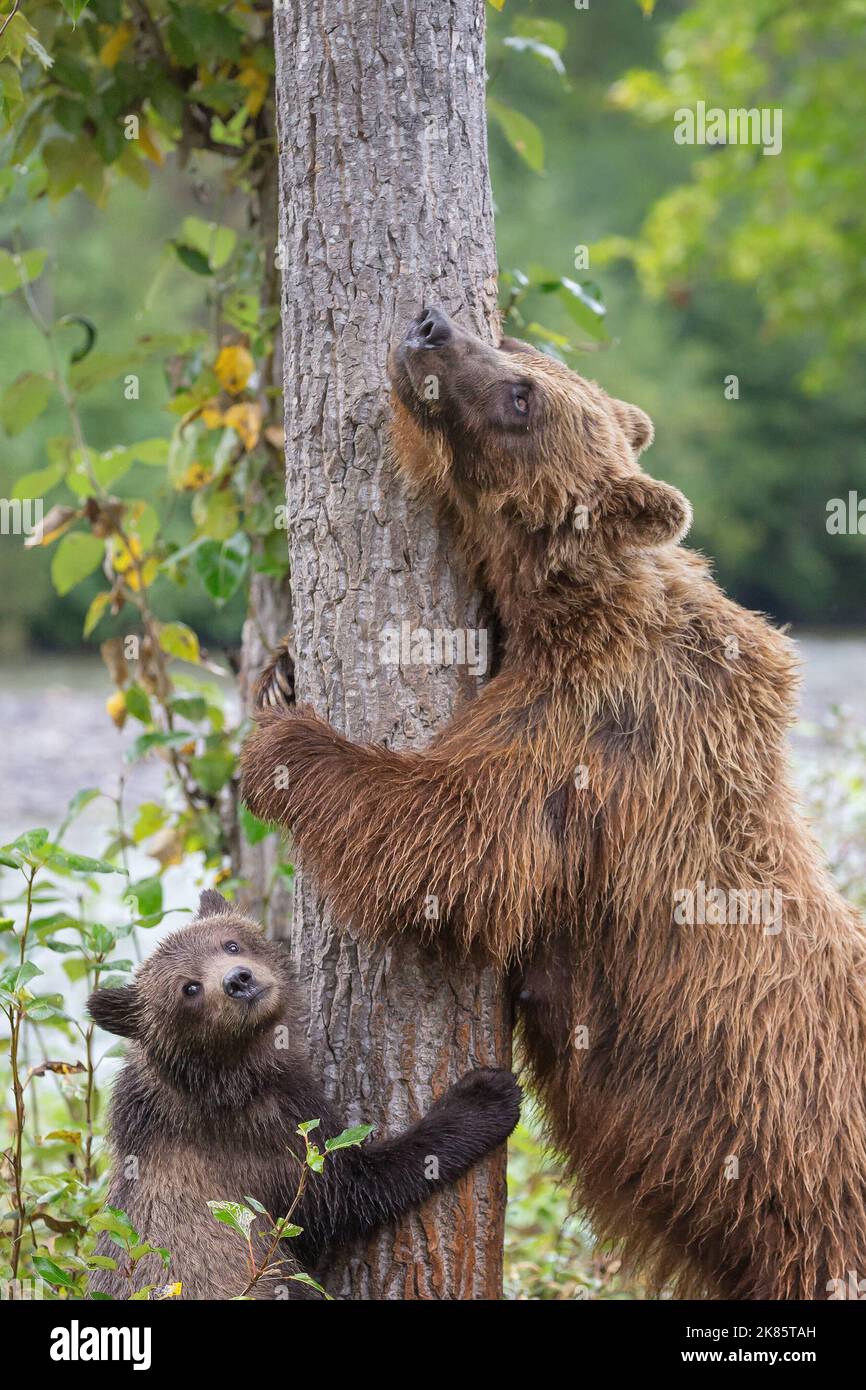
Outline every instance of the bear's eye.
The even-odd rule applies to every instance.
[[[513,407],[518,414],[524,416],[528,415],[530,407],[530,393],[528,388],[521,386],[513,386],[511,390],[511,395]]]
[[[185,983],[182,989],[183,995],[190,998],[196,996],[201,992],[202,986],[200,982],[193,981]]]
[[[240,952],[240,948],[237,942],[233,941],[229,941],[224,944],[223,948],[227,953],[236,954]]]

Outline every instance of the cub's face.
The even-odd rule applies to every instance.
[[[634,543],[677,539],[689,521],[688,504],[673,488],[648,478],[637,465],[637,454],[653,440],[652,423],[642,410],[609,396],[600,387],[523,342],[505,338],[496,349],[458,327],[438,309],[426,309],[414,320],[391,351],[389,366],[394,398],[394,442],[400,468],[417,487],[465,510],[467,503],[483,512],[504,512],[531,531],[554,527],[622,511],[638,516],[652,502],[652,524],[643,535],[641,525],[634,527]],[[638,492],[632,497],[632,483],[639,480]]]
[[[95,1021],[110,1032],[136,1039],[155,1060],[170,1063],[173,1057],[198,1055],[239,1059],[258,1037],[284,1015],[292,1003],[293,985],[281,947],[265,939],[260,929],[233,909],[218,893],[203,893],[199,917],[187,926],[165,938],[138,971],[134,983],[123,988],[96,991],[89,999],[89,1010]]]

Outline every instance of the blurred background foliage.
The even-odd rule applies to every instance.
[[[137,730],[125,760],[162,759],[166,794],[124,811],[123,787],[81,790],[54,838],[38,828],[3,846],[0,1001],[11,1035],[0,1039],[14,1141],[2,1175],[14,1197],[3,1220],[1,1272],[38,1272],[61,1298],[83,1289],[104,1183],[102,1061],[76,992],[106,977],[127,978],[141,949],[137,934],[163,924],[165,872],[178,865],[234,891],[232,782],[240,730],[220,694],[209,646],[231,652],[240,637],[251,573],[283,574],[281,409],[273,362],[278,278],[272,227],[275,157],[269,3],[175,0],[0,0],[0,497],[44,497],[48,520],[40,536],[0,535],[0,656],[8,673],[39,651],[103,652],[108,720]],[[828,535],[827,501],[866,489],[862,410],[864,217],[861,146],[865,0],[727,0],[490,0],[488,65],[491,162],[506,325],[647,410],[657,423],[649,470],[680,485],[695,504],[693,542],[713,556],[720,580],[741,601],[814,628],[861,624],[866,565],[860,535]],[[512,1143],[506,1290],[511,1298],[635,1297],[646,1291],[621,1273],[615,1252],[599,1252],[534,1138],[531,1120]],[[861,736],[839,721],[837,760],[814,771],[807,789],[841,881],[860,901],[866,753]],[[674,142],[675,111],[701,101],[714,108],[769,106],[783,111],[783,151],[774,158],[751,146],[687,146]],[[114,810],[98,859],[69,853],[59,839],[107,795]],[[239,832],[255,843],[268,829],[242,813]],[[121,883],[111,902],[95,883]]]

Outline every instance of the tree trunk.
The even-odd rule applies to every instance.
[[[439,303],[469,327],[489,336],[495,319],[495,256],[485,126],[484,0],[294,0],[275,9],[280,180],[280,228],[289,536],[297,695],[353,738],[422,746],[449,716],[456,699],[471,697],[476,677],[456,667],[382,665],[382,629],[408,621],[412,627],[478,628],[479,598],[451,572],[449,545],[426,510],[407,501],[387,459],[388,390],[385,367],[391,332],[429,301]],[[300,976],[308,984],[311,1042],[325,1069],[327,1086],[352,1123],[366,1120],[395,1131],[410,1122],[454,1079],[476,1064],[510,1064],[510,1015],[502,983],[487,966],[446,966],[412,942],[372,950],[324,916],[313,881],[297,883],[291,941]],[[481,1299],[501,1296],[505,1158],[499,1155],[357,1256],[328,1271],[327,1286],[335,1296],[362,1299]]]

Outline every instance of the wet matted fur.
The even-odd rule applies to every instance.
[[[434,312],[420,316],[392,355],[395,457],[406,480],[438,504],[470,570],[494,598],[506,640],[500,672],[421,753],[353,745],[308,710],[263,712],[244,752],[244,795],[257,815],[290,828],[295,849],[342,920],[370,938],[410,930],[485,949],[504,967],[521,972],[520,1013],[525,1054],[555,1142],[600,1235],[613,1237],[661,1283],[736,1299],[820,1298],[850,1268],[866,1274],[866,937],[862,921],[835,891],[792,791],[784,745],[798,689],[794,646],[767,621],[724,597],[702,557],[680,546],[691,516],[682,494],[643,473],[636,456],[653,439],[649,417],[522,342],[487,347]],[[681,921],[685,895],[704,892],[735,908]],[[740,921],[743,901],[773,905],[756,920]]]
[[[181,1281],[184,1299],[233,1298],[245,1290],[250,1274],[245,1242],[210,1213],[208,1201],[257,1199],[276,1220],[285,1216],[295,1199],[303,1166],[304,1144],[296,1129],[302,1121],[321,1121],[312,1138],[320,1148],[343,1129],[310,1062],[287,952],[216,893],[203,893],[199,918],[162,941],[128,987],[95,991],[89,999],[90,1012],[99,1025],[131,1040],[129,1055],[113,1092],[110,1127],[113,1164],[107,1205],[125,1210],[143,1241],[169,1250],[172,1262],[165,1271],[157,1254],[144,1257],[133,1266],[133,1288]],[[301,1236],[282,1242],[282,1264],[257,1283],[251,1296],[259,1299],[319,1297],[289,1275],[317,1268],[338,1250],[418,1206],[444,1184],[454,1181],[506,1139],[518,1119],[520,1091],[510,1071],[483,1068],[465,1075],[404,1133],[333,1152],[320,1173],[310,1172],[292,1220],[303,1229]],[[122,1270],[95,1270],[89,1289],[128,1299],[131,1286]],[[259,1263],[268,1246],[269,1222],[257,1216],[251,1238]],[[96,1252],[123,1262],[123,1254],[104,1232]]]

